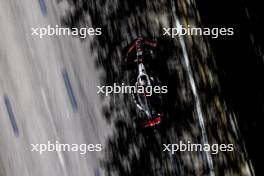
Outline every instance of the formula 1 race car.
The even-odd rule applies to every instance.
[[[133,80],[131,84],[135,85],[136,90],[133,95],[133,99],[138,111],[138,116],[136,120],[135,120],[137,127],[141,128],[145,128],[155,126],[160,123],[161,123],[161,119],[162,113],[161,114],[162,97],[161,93],[155,93],[147,91],[147,88],[151,88],[149,90],[153,91],[153,87],[157,87],[161,86],[158,77],[153,75],[148,63],[152,61],[154,56],[154,52],[153,52],[157,45],[158,44],[154,41],[147,40],[142,38],[138,38],[128,46],[126,54],[125,63],[128,68],[132,69],[132,80]],[[143,91],[139,91],[140,88],[143,88]]]

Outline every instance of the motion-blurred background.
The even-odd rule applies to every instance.
[[[238,175],[253,176],[262,174],[260,155],[262,154],[260,132],[260,119],[264,116],[263,97],[263,25],[263,16],[260,3],[251,1],[232,0],[234,1],[156,0],[151,1],[143,0],[114,0],[110,1],[102,0],[0,0],[0,95],[1,99],[0,110],[0,176],[53,176],[113,175],[122,176],[132,176],[209,175],[229,176]],[[123,49],[139,36],[157,40],[158,46],[156,55],[157,61],[153,66],[163,83],[168,86],[169,92],[165,99],[165,111],[167,118],[157,129],[143,132],[134,129],[133,120],[137,114],[131,95],[117,94],[107,97],[97,94],[97,85],[111,85],[115,83],[130,83],[132,74],[122,68],[123,56]],[[216,39],[203,36],[183,36],[186,47],[187,57],[179,38],[172,39],[162,36],[162,27],[176,27],[176,20],[184,26],[190,25],[200,27],[234,27],[234,36],[220,36]],[[162,144],[176,143],[181,140],[196,143],[233,143],[236,149],[232,152],[222,152],[214,156],[204,152],[178,152],[174,155],[162,151]],[[102,35],[81,39],[69,36],[52,36],[41,39],[31,35],[31,27],[45,27],[48,25],[66,27],[102,27]],[[50,152],[40,155],[31,151],[31,144],[46,143],[49,141],[65,143],[102,143],[103,152],[90,152],[84,156],[76,152]],[[195,81],[196,95],[190,83],[192,77]],[[196,109],[201,108],[204,128],[201,124],[201,117]],[[190,64],[191,73],[186,65],[186,57]]]

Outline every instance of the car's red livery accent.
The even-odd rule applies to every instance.
[[[158,117],[157,117],[153,119],[147,120],[143,122],[142,122],[138,125],[142,128],[144,128],[154,126],[160,123],[161,121],[161,119],[159,115]]]

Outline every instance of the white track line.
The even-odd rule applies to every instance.
[[[201,129],[202,135],[202,143],[204,144],[208,144],[208,139],[207,134],[205,129],[203,113],[202,112],[200,101],[200,99],[197,93],[197,90],[193,75],[193,73],[190,64],[189,58],[183,36],[179,35],[178,35],[181,47],[183,52],[184,60],[190,83],[191,87],[191,89],[195,98],[196,106],[196,111],[198,116],[199,124]],[[211,154],[207,151],[205,151],[207,161],[210,171],[210,176],[215,176],[212,158]],[[175,4],[174,0],[171,0],[172,6],[172,10],[177,29],[181,28],[181,26],[178,18],[176,14],[176,11]]]

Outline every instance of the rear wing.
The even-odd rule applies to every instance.
[[[135,50],[136,52],[136,44],[140,39],[141,41],[143,46],[147,46],[151,48],[156,48],[157,44],[157,42],[153,40],[149,40],[140,38],[138,39],[136,39],[128,49],[126,54],[127,56],[132,52]]]

